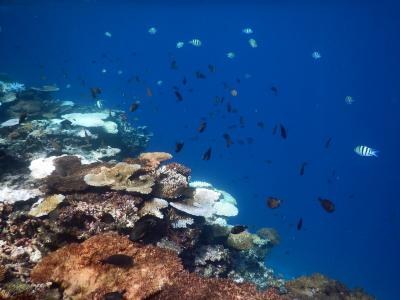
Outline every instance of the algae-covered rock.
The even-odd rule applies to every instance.
[[[247,250],[251,249],[254,245],[253,240],[253,235],[247,231],[243,231],[243,232],[236,234],[234,234],[230,233],[227,239],[227,242],[228,246],[241,251],[243,250]]]

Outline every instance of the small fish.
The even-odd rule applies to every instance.
[[[245,127],[245,120],[243,116],[240,116],[239,121],[240,127],[243,128]]]
[[[212,149],[210,146],[204,153],[202,157],[203,160],[208,160],[206,161],[210,160],[211,156],[211,153]]]
[[[180,49],[181,48],[184,46],[184,42],[182,41],[178,41],[176,44],[176,48]]]
[[[198,39],[193,39],[188,42],[188,43],[196,47],[200,47],[202,44],[202,42]]]
[[[95,87],[91,87],[93,88],[90,88],[91,94],[93,99],[97,99],[97,96],[102,92],[100,88]]]
[[[306,166],[309,164],[307,162],[303,162],[301,165],[300,172],[300,176],[303,176],[304,175],[305,167]]]
[[[186,75],[185,77],[184,75],[182,82],[183,85],[186,85],[187,83]]]
[[[28,116],[29,115],[25,112],[24,112],[20,114],[19,119],[19,124],[20,124],[26,121],[26,120]]]
[[[264,126],[264,122],[260,121],[258,123],[257,121],[257,126],[261,128],[264,128],[265,124]]]
[[[120,292],[116,291],[117,292],[111,292],[104,294],[103,299],[104,300],[124,300],[124,295],[123,297],[124,292]]]
[[[230,52],[226,53],[227,58],[232,59],[236,57],[234,56],[236,56],[234,52]]]
[[[174,70],[177,70],[178,68],[176,60],[172,60],[171,65],[170,63],[170,68]]]
[[[175,152],[178,153],[181,151],[184,145],[184,142],[176,142],[175,147]]]
[[[197,131],[201,133],[206,129],[207,123],[205,121],[201,121],[201,122],[197,130]]]
[[[183,101],[183,98],[179,91],[174,91],[175,95],[177,99],[177,101]]]
[[[116,255],[112,255],[100,261],[101,262],[106,264],[110,264],[119,267],[124,268],[128,268],[133,266],[133,258],[130,256],[123,254],[114,254]]]
[[[105,36],[111,38],[112,36],[113,35],[109,32],[107,30],[104,34]]]
[[[155,83],[159,86],[161,86],[163,83],[163,81],[161,80],[159,80]]]
[[[282,138],[285,139],[287,138],[287,133],[285,128],[281,123],[280,125],[280,133]]]
[[[223,103],[224,99],[224,97],[215,96],[214,99],[214,104],[219,104]]]
[[[277,131],[278,125],[275,125],[272,129],[272,134],[275,135]]]
[[[148,97],[152,97],[153,95],[153,94],[152,90],[148,87],[146,87],[146,94]]]
[[[252,34],[253,32],[253,30],[252,29],[247,27],[248,28],[244,28],[242,31],[243,33],[248,34]]]
[[[303,224],[303,220],[301,217],[298,222],[296,228],[297,226],[297,230],[301,230]]]
[[[355,153],[359,155],[360,156],[366,157],[370,157],[375,156],[373,157],[378,157],[378,152],[380,151],[371,148],[367,146],[363,145],[360,145],[354,148]]]
[[[258,45],[255,39],[252,38],[248,40],[249,45],[253,48],[257,48],[258,46]]]
[[[335,206],[333,202],[327,199],[319,198],[318,199],[322,207],[326,212],[331,213],[335,211]]]
[[[329,148],[331,144],[332,138],[333,137],[329,137],[325,143],[325,148]]]
[[[314,51],[311,55],[313,59],[314,58],[316,60],[320,59],[322,57],[320,53],[318,51]]]
[[[101,109],[103,107],[102,100],[98,99],[97,101],[96,99],[96,104],[95,104],[97,108]]]
[[[233,142],[229,134],[228,133],[224,133],[223,136],[224,140],[225,138],[226,147],[230,147],[233,143]]]
[[[247,228],[248,230],[248,226],[244,225],[235,225],[237,226],[233,226],[231,229],[231,233],[234,234],[238,234],[244,232]]]
[[[235,97],[239,94],[238,93],[236,89],[232,89],[230,92],[231,96]]]
[[[209,72],[214,73],[215,73],[216,69],[214,65],[210,64],[209,63],[208,68]]]
[[[349,105],[353,104],[355,101],[352,97],[353,96],[346,96],[345,99],[345,103]]]
[[[134,242],[142,240],[152,233],[153,229],[156,228],[157,225],[159,221],[158,217],[154,217],[149,215],[138,220],[135,224],[133,228],[133,229],[129,235],[129,239]]]
[[[278,94],[278,88],[276,86],[272,86],[270,89],[273,93],[276,97]]]
[[[196,74],[196,78],[201,79],[205,79],[206,77],[202,72],[198,71],[196,71],[195,76]]]
[[[233,113],[233,109],[232,106],[230,102],[228,102],[227,105],[227,112],[231,113],[232,111]]]
[[[267,206],[271,209],[275,209],[279,207],[280,207],[282,201],[279,199],[275,197],[269,197],[266,202],[267,202]]]
[[[148,29],[148,33],[152,35],[156,34],[157,33],[157,29],[155,27],[151,27]]]
[[[140,101],[134,101],[136,102],[132,103],[129,109],[130,112],[135,112],[138,108],[140,104]]]

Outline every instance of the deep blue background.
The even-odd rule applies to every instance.
[[[149,150],[173,152],[175,141],[184,140],[185,146],[175,159],[193,168],[193,179],[205,180],[233,194],[238,200],[240,215],[231,222],[250,224],[252,230],[265,226],[278,228],[282,242],[267,259],[267,264],[288,278],[318,271],[340,280],[351,286],[361,286],[381,299],[396,299],[399,262],[399,140],[400,34],[399,5],[394,1],[327,1],[289,1],[193,3],[159,3],[72,1],[29,4],[25,1],[0,1],[0,70],[29,86],[56,83],[62,88],[56,97],[86,104],[91,103],[89,87],[101,87],[106,106],[127,108],[135,96],[141,98],[141,107],[130,118],[137,117],[135,124],[148,126],[154,134]],[[360,143],[380,150],[380,158],[361,158],[352,151]],[[332,199],[337,209],[332,215],[323,211],[316,199],[320,196]],[[239,112],[227,115],[225,105],[214,106],[214,96],[225,96]],[[265,207],[265,198],[272,195],[283,198],[283,206],[274,212]],[[287,141],[271,134],[272,127],[280,121],[288,130]],[[174,48],[178,40],[186,41],[198,37],[204,44],[198,49],[187,44],[181,49]],[[240,31],[245,27],[251,27],[259,47],[253,50],[247,43],[248,36]],[[236,144],[226,149],[222,135],[228,131]],[[185,99],[177,103],[172,88],[179,85]],[[212,160],[201,161],[202,154],[210,145],[213,149]],[[204,116],[209,124],[201,135],[195,130]],[[239,91],[235,99],[224,89],[223,81]],[[229,125],[239,124],[239,116],[244,116],[246,123],[245,128],[227,129]],[[254,144],[239,145],[238,139],[255,138]],[[302,161],[309,162],[303,177],[298,175]],[[195,79],[194,72],[199,70],[208,76],[205,80]],[[296,231],[295,224],[301,216],[304,221],[303,230]],[[126,83],[134,75],[139,75],[143,83]],[[343,99],[349,94],[357,101],[348,106]],[[177,60],[178,70],[169,69],[172,56]],[[311,56],[312,51],[319,51],[323,57],[315,61]],[[146,32],[151,25],[159,29],[155,36]],[[233,50],[237,57],[230,61],[224,54]],[[216,74],[208,73],[207,64],[216,65]],[[324,142],[332,136],[332,146],[325,150]],[[146,86],[154,91],[154,97],[146,97]],[[269,90],[271,86],[279,87],[278,97]],[[182,87],[181,80],[186,74],[188,86]],[[263,130],[255,125],[262,120],[266,126]],[[112,33],[111,39],[104,36],[105,30]],[[163,80],[162,87],[155,84],[156,80]]]

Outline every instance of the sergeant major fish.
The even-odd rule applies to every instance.
[[[355,153],[359,155],[360,156],[366,157],[370,157],[375,156],[373,157],[378,157],[378,152],[380,151],[371,148],[367,146],[363,145],[359,145],[354,148]]]

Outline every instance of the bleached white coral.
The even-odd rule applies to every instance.
[[[0,190],[0,202],[8,203],[10,204],[14,203],[18,201],[25,201],[36,197],[42,195],[42,192],[37,189],[14,189],[7,187],[2,187]]]
[[[202,181],[193,181],[189,183],[189,186],[195,188],[203,187],[208,188],[206,187],[211,187],[213,186],[209,183]]]
[[[45,158],[44,157],[36,159],[31,161],[29,168],[31,171],[31,176],[36,179],[40,179],[44,178],[48,176],[55,170],[55,166],[53,164],[54,159],[58,158],[59,157],[66,156],[64,155],[60,156],[53,156]]]
[[[109,146],[106,147],[97,149],[98,150],[92,150],[91,153],[90,153],[93,158],[98,161],[99,160],[103,158],[110,157],[112,157],[120,153],[122,151],[118,148],[113,148]]]
[[[221,201],[214,203],[215,214],[220,216],[231,217],[236,216],[238,213],[239,212],[236,206],[231,203],[222,201]]]
[[[118,134],[118,126],[115,122],[109,121],[104,121],[109,117],[109,113],[71,113],[60,116],[63,118],[71,122],[73,126],[92,127],[102,127],[107,133],[114,134]]]
[[[13,118],[15,119],[10,119],[0,124],[0,128],[7,127],[11,127],[19,124],[19,119],[17,118]]]
[[[164,215],[163,214],[160,210],[167,207],[169,205],[167,201],[163,199],[159,198],[154,198],[148,201],[145,201],[144,206],[140,209],[139,214],[142,217],[146,215],[152,215],[158,218],[163,219]]]
[[[188,225],[192,225],[194,223],[194,219],[190,218],[183,218],[181,219],[175,220],[175,221],[171,223],[171,226],[176,229],[181,228],[187,228]]]

